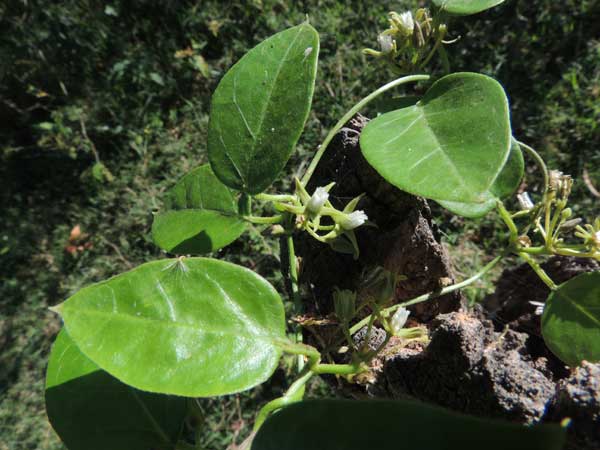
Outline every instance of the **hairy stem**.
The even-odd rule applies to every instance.
[[[429,75],[411,75],[399,78],[379,88],[361,100],[350,109],[336,124],[330,131],[316,153],[301,181],[304,186],[308,184],[318,164],[329,144],[342,127],[357,113],[367,104],[380,95],[393,88],[409,82],[424,81],[431,79]]]

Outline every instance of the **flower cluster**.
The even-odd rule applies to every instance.
[[[381,50],[365,49],[363,53],[381,59],[389,65],[393,71],[400,74],[410,72],[427,64],[433,54],[444,43],[443,39],[447,30],[444,24],[435,25],[427,9],[422,8],[417,10],[414,16],[410,10],[402,13],[390,12],[388,20],[390,25],[388,29],[379,34],[377,41]]]
[[[596,218],[592,224],[579,225],[583,222],[581,218],[573,218],[573,211],[567,205],[574,181],[572,177],[557,170],[549,170],[547,189],[540,203],[534,204],[527,192],[517,195],[517,199],[522,213],[531,214],[532,223],[537,231],[543,236],[546,249],[555,254],[574,256],[589,257],[600,260],[600,218]],[[570,232],[575,229],[574,235],[582,240],[582,244],[576,245],[565,243],[563,236],[566,232]],[[527,236],[519,236],[520,244],[524,247],[528,247],[532,244]]]
[[[356,209],[362,195],[351,200],[341,211],[335,208],[329,200],[329,192],[335,183],[322,187],[317,187],[311,196],[300,181],[296,178],[295,183],[296,187],[294,199],[286,203],[276,203],[275,208],[296,215],[296,228],[307,231],[312,237],[331,246],[337,252],[352,254],[356,260],[360,254],[354,230],[368,222],[368,217],[364,211]],[[324,218],[328,220],[322,224]]]
[[[583,226],[577,225],[575,228],[575,235],[583,240],[583,245],[586,246],[588,251],[593,254],[595,258],[600,260],[600,217],[596,218],[593,224],[587,224]]]

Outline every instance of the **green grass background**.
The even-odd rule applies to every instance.
[[[340,115],[363,96],[390,78],[390,74],[361,55],[361,48],[376,45],[377,33],[386,27],[386,12],[424,4],[416,1],[218,1],[66,0],[59,2],[35,0],[7,0],[0,8],[0,450],[63,448],[46,421],[43,400],[43,380],[50,345],[61,324],[48,309],[82,287],[163,255],[150,241],[151,212],[161,206],[161,194],[188,170],[206,161],[206,135],[210,94],[228,67],[262,39],[308,17],[321,35],[321,57],[313,110],[298,148],[277,188],[283,190]],[[600,179],[600,0],[509,0],[497,9],[455,22],[449,31],[462,39],[448,49],[454,70],[478,71],[498,78],[510,96],[514,135],[538,148],[551,167],[559,167],[576,178],[574,213],[590,219],[600,212],[599,202],[580,180],[585,167],[598,188]],[[277,395],[287,384],[283,368],[269,383],[246,394],[202,402],[207,418],[203,440],[208,449],[222,449],[246,435],[256,406]],[[503,235],[493,214],[479,221],[464,221],[436,208],[436,220],[452,251],[459,273],[469,274],[490,257]],[[263,274],[281,290],[277,242],[257,228],[217,255],[245,265]],[[71,228],[79,224],[93,247],[72,255],[65,251]],[[314,385],[315,396],[325,393],[323,385]],[[481,290],[468,292],[474,301],[481,297]],[[536,177],[527,177],[534,191]],[[95,152],[105,169],[95,164]]]

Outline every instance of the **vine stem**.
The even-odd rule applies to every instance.
[[[445,27],[444,26],[442,30],[441,26],[440,29],[439,27],[440,33],[437,38],[433,48],[432,48],[430,52],[424,61],[420,64],[419,68],[424,68],[430,61],[441,45],[446,33],[447,32]]]
[[[528,145],[520,141],[517,141],[517,144],[525,149],[533,158],[536,162],[543,173],[544,179],[544,186],[543,195],[545,195],[548,188],[549,178],[548,170],[546,165],[544,161],[537,151]]]
[[[357,113],[365,106],[380,95],[393,88],[409,82],[424,81],[431,79],[430,75],[419,74],[421,75],[412,75],[399,78],[388,83],[374,91],[354,105],[336,124],[329,132],[314,157],[301,180],[302,184],[306,186],[310,180],[318,164],[329,144],[342,127]]]
[[[249,222],[256,224],[276,224],[281,223],[283,219],[283,215],[271,216],[272,217],[253,216],[249,215],[251,216],[243,216],[243,219]]]
[[[539,278],[546,284],[549,289],[553,291],[559,288],[557,286],[553,281],[548,275],[541,267],[538,262],[527,253],[519,252],[519,256],[529,264],[531,268],[535,271]]]
[[[315,373],[308,366],[298,379],[294,381],[290,387],[282,397],[273,400],[269,402],[262,407],[257,415],[254,425],[253,430],[255,432],[259,429],[271,413],[289,404],[297,402],[301,400],[304,394],[305,386],[308,381]]]
[[[348,375],[352,375],[360,372],[361,368],[359,365],[349,364],[317,364],[311,369],[313,373],[318,374]]]
[[[471,277],[463,281],[436,291],[421,295],[413,299],[392,306],[384,309],[379,313],[385,317],[403,307],[409,306],[433,299],[455,291],[467,286],[475,282],[492,269],[505,255],[505,252],[492,260],[477,273]],[[368,316],[363,319],[350,328],[350,333],[354,334],[369,323],[371,316]]]
[[[550,250],[545,246],[538,246],[536,247],[524,247],[519,250],[519,254],[523,253],[531,255],[545,255],[543,256],[557,255],[574,257],[591,258],[598,259],[595,252],[591,251],[578,251],[577,247],[583,247],[585,250],[585,246],[561,247],[554,247]]]
[[[280,344],[283,351],[300,356],[308,356],[309,360],[308,365],[304,366],[298,377],[290,386],[283,396],[275,399],[265,404],[260,410],[256,417],[253,432],[257,432],[270,414],[283,407],[296,402],[301,401],[304,395],[306,384],[314,374],[320,374],[347,375],[352,375],[360,372],[363,367],[359,364],[319,364],[321,356],[317,349],[308,345],[286,341],[282,341]]]
[[[512,246],[518,238],[518,229],[511,215],[504,206],[504,205],[499,199],[496,206],[499,214],[501,218],[507,226],[509,230],[510,236],[509,240]]]
[[[287,194],[269,194],[261,193],[254,196],[255,199],[263,201],[278,202],[289,202],[293,203],[297,202],[296,196]]]
[[[289,272],[290,282],[294,311],[297,315],[302,313],[302,303],[299,290],[297,260],[296,261],[295,249],[293,239],[293,235],[289,234],[286,238],[286,243],[288,256]],[[296,325],[294,332],[295,343],[302,343],[302,331],[300,326]],[[298,370],[302,371],[304,364],[304,356],[300,354],[297,357]]]

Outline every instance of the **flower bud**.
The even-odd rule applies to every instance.
[[[425,37],[423,33],[423,31],[418,23],[416,23],[414,27],[414,31],[412,34],[412,42],[414,47],[418,49],[424,47],[426,43],[425,41]]]
[[[393,299],[395,295],[398,280],[399,276],[393,272],[378,266],[371,270],[366,276],[363,285],[364,293],[373,298],[375,302],[382,306],[385,305]]]
[[[534,205],[534,204],[529,195],[526,191],[522,193],[517,195],[517,199],[521,209],[525,211],[533,209]]]
[[[571,192],[573,184],[573,180],[571,176],[569,175],[562,175],[561,180],[560,195],[562,199],[566,202],[566,200],[569,196]]]
[[[345,230],[349,231],[354,229],[364,224],[368,220],[368,216],[362,210],[358,210],[348,214],[344,214],[338,222],[341,227]]]
[[[396,311],[392,317],[390,324],[391,328],[392,335],[399,335],[400,331],[404,326],[410,314],[410,311],[403,307],[401,307]]]
[[[400,14],[394,13],[396,12],[390,14],[391,21],[398,29],[400,31],[407,36],[410,36],[413,32],[414,26],[414,22],[412,14],[409,10]]]
[[[526,235],[522,235],[517,238],[517,241],[521,246],[526,248],[531,247],[532,243],[531,239]]]
[[[382,33],[378,37],[378,42],[380,46],[381,50],[382,53],[387,54],[391,53],[394,49],[394,41],[391,35]]]
[[[549,173],[548,184],[548,188],[552,191],[557,191],[560,189],[561,185],[562,172],[557,170],[550,170]]]
[[[595,248],[599,248],[600,250],[600,230],[593,233],[591,240],[592,243]]]
[[[278,224],[276,224],[271,227],[271,234],[274,235],[280,235],[285,233],[285,231],[284,227]]]
[[[529,303],[533,306],[535,306],[535,309],[534,314],[540,316],[543,314],[545,303],[536,301],[529,301]]]
[[[566,221],[560,225],[560,229],[563,231],[567,231],[572,229],[574,228],[582,222],[582,218],[575,218]]]
[[[346,323],[354,318],[355,312],[356,293],[349,290],[339,290],[336,288],[333,293],[334,306],[336,315],[341,322]]]
[[[310,214],[314,215],[318,215],[325,204],[329,197],[329,194],[325,188],[321,187],[317,187],[313,194],[306,204],[305,211]]]

